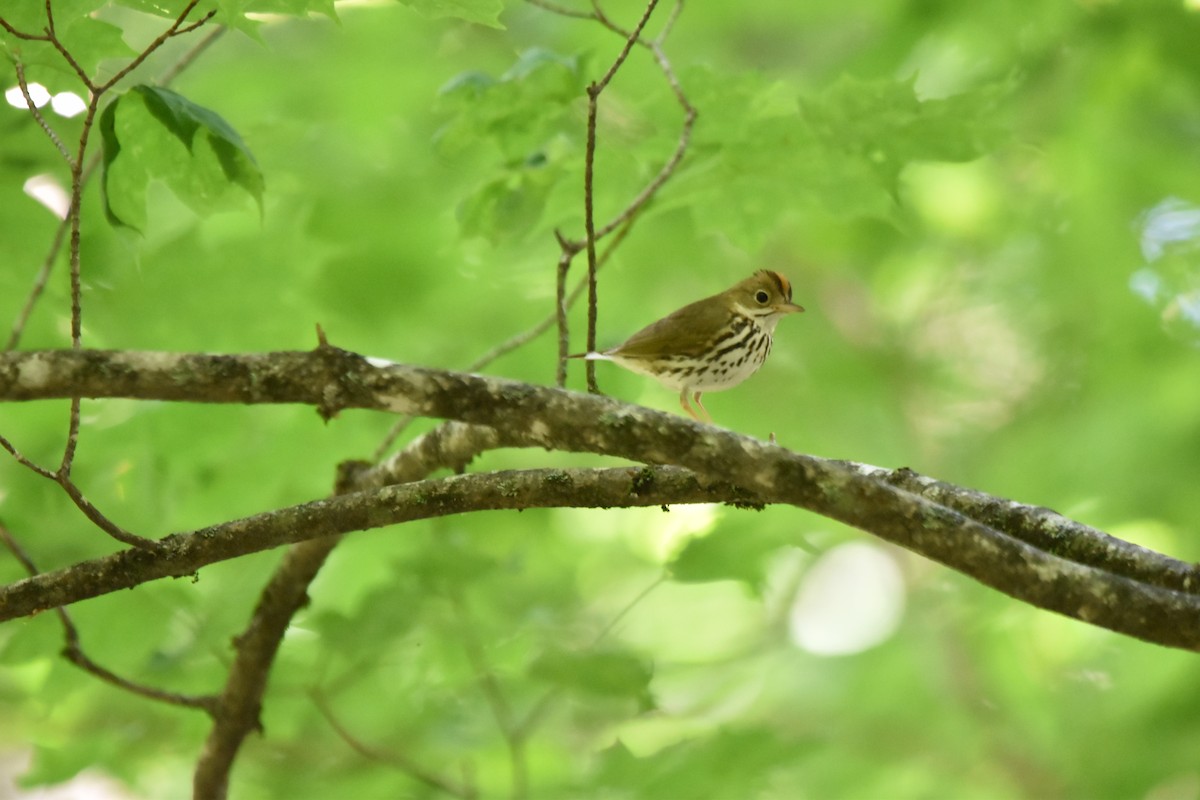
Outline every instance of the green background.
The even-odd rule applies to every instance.
[[[664,46],[698,117],[687,158],[601,273],[598,341],[612,346],[646,323],[765,267],[786,273],[807,313],[782,322],[767,367],[739,388],[705,398],[718,424],[810,454],[902,467],[1056,511],[1187,561],[1200,557],[1195,518],[1200,451],[1200,10],[1194,2],[813,2],[689,3]],[[832,656],[806,651],[788,631],[794,599],[825,553],[869,537],[795,509],[679,509],[501,512],[353,535],[335,552],[285,641],[264,705],[265,737],[251,737],[234,772],[233,797],[438,797],[399,769],[355,754],[318,711],[316,692],[357,739],[496,797],[513,793],[513,762],[468,653],[477,644],[517,719],[544,707],[521,755],[531,797],[645,798],[1200,798],[1200,695],[1194,658],[1025,607],[913,555],[882,549],[903,580],[897,627],[858,651]],[[318,322],[338,347],[410,363],[457,369],[552,312],[557,230],[581,235],[585,85],[607,70],[622,40],[600,26],[515,2],[404,5],[259,4],[281,14],[246,22],[225,2],[221,19],[241,22],[172,85],[191,102],[220,114],[252,151],[265,181],[261,210],[245,190],[211,183],[205,165],[129,104],[126,135],[142,144],[150,177],[179,162],[174,190],[150,181],[139,231],[109,225],[98,180],[87,188],[83,226],[84,346],[225,353],[312,348]],[[353,410],[326,425],[311,408],[247,408],[86,401],[76,476],[85,493],[124,528],[155,537],[327,495],[339,460],[368,457],[394,420]],[[95,767],[144,797],[185,797],[208,719],[117,692],[62,661],[58,620],[48,613],[0,627],[0,750],[34,754],[26,783],[54,783]],[[237,634],[280,553],[267,553],[80,604],[72,611],[91,657],[129,678],[177,691],[210,692],[221,686]],[[596,216],[611,219],[656,172],[679,140],[682,113],[646,50],[638,48],[599,101]],[[21,191],[31,174],[67,175],[52,145],[25,114],[0,106],[0,321],[17,317],[58,221]],[[58,489],[6,458],[0,460],[0,518],[46,570],[113,550]],[[138,3],[70,2],[91,64],[107,76],[168,24]],[[0,432],[39,464],[57,464],[66,427],[66,403],[0,406]],[[68,346],[69,291],[60,262],[20,347]],[[552,333],[486,367],[486,372],[548,385],[554,381]],[[677,411],[676,396],[649,380],[599,364],[601,388],[622,399]],[[48,53],[4,38],[51,93],[82,90]],[[600,463],[584,456],[506,450],[481,457],[471,469]],[[818,597],[821,614],[850,609],[889,575],[833,582],[845,594]],[[133,78],[148,83],[197,39],[175,39]],[[620,25],[632,26],[642,7],[624,0],[603,6]],[[37,20],[38,5],[0,2],[13,24]],[[77,140],[81,122],[45,111],[65,142]],[[572,347],[583,348],[583,306],[572,312]],[[23,576],[15,560],[0,557],[0,581]],[[116,187],[109,199],[136,210],[142,200]]]

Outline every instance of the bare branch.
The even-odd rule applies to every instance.
[[[18,30],[2,17],[0,17],[0,26],[16,38],[28,41],[49,41],[49,37],[45,34],[32,34]]]
[[[585,236],[582,242],[571,241],[556,231],[561,253],[558,264],[556,287],[559,350],[556,374],[558,386],[565,387],[569,337],[564,301],[566,277],[574,254],[586,248],[588,261],[588,321],[586,339],[586,351],[596,350],[597,300],[596,272],[599,268],[595,249],[596,242],[620,227],[630,225],[640,211],[675,172],[689,145],[696,112],[687,99],[661,46],[682,10],[682,0],[677,0],[665,25],[655,39],[649,40],[641,36],[657,4],[657,0],[649,0],[634,30],[628,31],[613,23],[604,12],[597,0],[593,0],[591,12],[576,12],[546,0],[528,0],[534,5],[563,16],[594,20],[625,38],[625,43],[613,63],[601,78],[588,87],[584,189]],[[649,49],[684,111],[684,121],[676,148],[656,175],[634,198],[630,203],[607,223],[597,230],[594,218],[594,168],[598,98],[626,60],[635,43]],[[585,363],[586,382],[589,392],[598,393],[594,362],[588,359]]]
[[[223,27],[215,27],[158,77],[158,86],[168,86],[183,72],[187,69],[212,45],[225,34],[227,29]],[[197,27],[210,17],[205,18],[192,24]],[[190,25],[188,30],[193,29]]]
[[[92,522],[114,538],[126,544],[141,548],[152,550],[157,549],[157,544],[152,540],[129,533],[105,517],[82,493],[66,473],[61,470],[53,471],[39,465],[19,452],[7,438],[0,434],[0,447],[9,452],[18,463],[39,475],[60,485],[73,502]]]
[[[340,534],[470,511],[559,507],[642,507],[675,503],[716,502],[749,497],[728,484],[703,485],[695,474],[675,467],[601,469],[550,469],[454,476],[439,480],[419,481],[302,504],[168,537],[159,553],[129,549],[52,572],[43,573],[0,588],[0,621],[27,615],[128,588],[159,578],[190,576],[206,565],[311,539],[313,552],[329,548]],[[260,657],[259,640],[238,641],[239,658]],[[296,559],[295,573],[304,574],[313,567],[313,558]],[[278,586],[296,586],[294,578],[280,579]]]
[[[30,114],[54,145],[66,162],[73,167],[74,159],[54,130],[43,116],[32,98],[25,76],[24,65],[17,59],[14,63],[14,67],[21,93]]]
[[[261,703],[274,659],[284,634],[296,612],[308,602],[307,588],[341,537],[322,535],[328,529],[326,525],[307,526],[303,513],[286,522],[296,540],[309,539],[290,549],[262,592],[248,627],[235,641],[236,656],[224,688],[216,703],[215,722],[206,740],[193,776],[194,797],[210,800],[226,797],[230,770],[245,737],[254,731],[261,731]]]
[[[95,525],[118,541],[136,547],[152,551],[158,549],[158,543],[153,540],[128,532],[109,519],[84,496],[81,491],[68,475],[61,471],[53,476],[56,481],[85,516]]]
[[[193,31],[213,17],[216,12],[215,8],[190,25],[184,26],[185,21],[200,0],[189,0],[188,4],[176,18],[171,25],[150,43],[133,59],[104,83],[95,87],[94,91],[96,95],[104,94],[123,78],[139,66],[153,53],[157,50],[170,38]]]
[[[1019,539],[1020,529],[1005,532],[840,463],[792,453],[774,445],[674,416],[605,398],[488,377],[397,365],[378,366],[352,354],[324,347],[320,352],[233,356],[87,351],[0,353],[0,399],[19,400],[77,395],[240,403],[301,402],[326,410],[355,406],[452,419],[493,427],[502,442],[524,441],[526,446],[614,455],[652,463],[675,464],[734,483],[760,502],[788,502],[862,529],[963,572],[989,586],[1038,607],[1161,644],[1190,649],[1200,648],[1200,598],[1194,591],[1197,567],[1179,563],[1177,571],[1188,576],[1186,591],[1156,587],[1045,551]],[[239,555],[251,540],[254,549],[432,515],[545,503],[553,493],[544,486],[488,500],[491,476],[462,476],[390,489],[399,492],[425,486],[419,502],[405,506],[410,495],[337,498],[323,503],[350,503],[349,507],[312,504],[164,540],[164,553],[122,552],[111,562],[93,562],[70,580],[56,572],[0,590],[0,619],[164,576],[186,574],[206,563]],[[470,479],[483,481],[478,505],[445,488]],[[571,491],[562,504],[586,504],[589,498]],[[603,506],[624,505],[603,492]],[[102,563],[107,571],[98,585],[95,571]],[[686,502],[679,496],[663,502]]]
[[[635,43],[640,39],[641,33],[644,29],[657,5],[658,0],[649,0],[642,16],[632,32],[626,35],[626,41],[622,49],[613,63],[602,77],[595,85],[595,95],[601,94],[623,64]],[[603,22],[604,18],[600,10],[598,3],[594,3],[595,17]]]
[[[64,630],[66,644],[62,655],[72,663],[101,680],[118,688],[143,697],[173,705],[198,709],[213,713],[216,697],[189,695],[167,691],[134,682],[117,675],[91,659],[83,649],[79,632],[67,611],[62,607],[55,609]],[[39,575],[39,571],[31,558],[15,539],[5,525],[0,522],[0,540],[13,554],[31,576]]]
[[[56,481],[57,479],[56,473],[41,466],[29,459],[19,452],[11,442],[4,436],[0,434],[0,446],[12,455],[18,463],[45,478]]]

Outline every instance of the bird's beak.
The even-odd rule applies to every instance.
[[[788,302],[774,305],[773,308],[779,313],[783,314],[800,313],[806,311],[803,307],[793,303]]]

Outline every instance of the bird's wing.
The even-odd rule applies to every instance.
[[[722,326],[722,315],[729,313],[724,309],[705,300],[701,300],[684,307],[635,333],[626,341],[605,353],[636,358],[665,354],[696,356],[704,352],[713,337],[713,332]]]

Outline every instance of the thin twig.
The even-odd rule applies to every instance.
[[[588,270],[588,300],[586,352],[594,352],[596,347],[597,303],[597,279],[596,233],[594,214],[594,169],[596,142],[596,131],[599,97],[625,61],[657,5],[658,0],[649,0],[644,12],[635,29],[626,39],[624,46],[610,67],[600,80],[591,84],[587,89],[588,105],[584,179],[584,204],[585,236]],[[596,366],[595,361],[589,359],[585,363],[586,382],[589,393],[600,393],[595,374]],[[594,13],[600,18],[601,12],[598,0],[593,0]]]
[[[569,240],[556,230],[560,251],[556,287],[559,350],[556,377],[560,388],[566,383],[566,360],[569,348],[569,333],[564,301],[566,274],[575,254],[585,248],[588,253],[588,314],[587,351],[595,351],[597,306],[595,243],[632,219],[650,201],[676,170],[689,146],[696,113],[688,101],[661,46],[672,29],[682,10],[682,0],[677,0],[663,28],[655,39],[647,40],[642,34],[657,4],[657,0],[649,0],[634,30],[627,31],[607,17],[598,0],[593,0],[591,13],[575,11],[546,0],[527,0],[533,5],[567,17],[594,20],[626,39],[623,48],[600,80],[589,85],[584,187],[585,233],[583,242]],[[596,228],[594,217],[594,167],[597,106],[599,96],[623,64],[635,43],[649,49],[684,112],[684,123],[675,150],[652,180],[638,193],[630,203],[603,226]],[[594,362],[589,360],[585,367],[588,391],[598,393]]]
[[[28,41],[48,41],[49,37],[44,34],[32,34],[18,30],[14,27],[2,17],[0,17],[0,27],[2,27],[16,38]]]
[[[140,63],[172,35],[193,29],[210,18],[212,14],[185,28],[180,27],[198,0],[191,2],[171,27],[113,79],[99,87],[94,85],[66,48],[58,40],[51,1],[46,1],[47,28],[44,37],[21,34],[5,21],[0,20],[5,30],[24,39],[49,41],[56,47],[92,92],[80,137],[78,153],[73,157],[33,103],[25,77],[23,65],[18,61],[15,66],[18,83],[30,111],[69,165],[71,174],[71,199],[67,214],[58,227],[50,248],[23,307],[15,321],[5,349],[16,349],[35,304],[43,293],[68,230],[70,234],[72,348],[79,349],[82,345],[82,309],[80,267],[80,213],[83,190],[99,162],[98,154],[84,162],[90,131],[96,115],[101,94]],[[80,424],[80,400],[73,397],[70,408],[68,431],[62,459],[57,471],[48,470],[21,455],[9,441],[0,436],[0,446],[9,451],[18,462],[42,476],[55,481],[93,524],[123,543],[139,548],[153,550],[159,546],[154,541],[128,532],[110,520],[86,498],[70,476],[77,448]],[[191,49],[160,81],[164,84],[172,80],[221,34],[219,29]]]
[[[45,12],[47,20],[47,25],[44,30],[46,39],[60,54],[64,58],[87,88],[90,94],[95,95],[97,88],[84,68],[78,62],[58,37],[56,29],[52,6],[52,0],[45,0]]]
[[[676,0],[676,1],[662,29],[658,35],[654,40],[654,45],[661,45],[669,35],[682,11],[685,0]]]
[[[534,340],[559,322],[561,330],[565,324],[560,317],[576,303],[587,286],[587,276],[579,280],[564,301],[556,295],[556,309],[532,327],[513,336],[485,353],[465,368],[467,372],[479,371],[496,360]],[[403,415],[394,424],[372,455],[372,460],[375,464],[381,461],[402,433],[414,420],[413,416]],[[601,270],[630,232],[635,216],[624,219],[623,226],[610,241],[598,261],[597,270]],[[562,379],[565,383],[565,363],[561,358],[558,364],[563,365]],[[567,347],[565,340],[559,340],[560,349]]]
[[[311,688],[309,695],[316,708],[336,734],[353,750],[366,759],[394,767],[405,774],[431,788],[465,800],[471,800],[479,796],[475,787],[457,784],[422,767],[403,753],[387,751],[368,745],[354,736],[342,725],[333,712],[327,700],[318,688]]]
[[[619,70],[628,56],[633,46],[637,43],[659,0],[649,0],[646,7],[633,32],[627,35],[625,43],[617,57],[602,78],[597,83],[596,94],[601,93]],[[598,2],[593,2],[595,18],[601,20],[605,19],[600,9]]]
[[[53,477],[75,504],[91,522],[115,539],[131,546],[154,552],[160,548],[159,542],[128,532],[109,519],[84,496],[79,488],[67,475],[60,472]]]
[[[158,85],[165,87],[169,85],[213,44],[226,33],[227,28],[219,26],[213,29],[166,70],[161,74],[158,80]]]
[[[17,462],[43,477],[53,481],[57,481],[57,477],[56,473],[37,464],[20,453],[10,441],[2,435],[0,435],[0,446],[11,454]]]
[[[569,351],[569,327],[566,300],[566,283],[570,265],[576,251],[572,250],[569,243],[559,232],[555,230],[561,249],[556,271],[555,296],[555,311],[558,333],[558,359],[556,371],[556,385],[560,388],[565,388],[567,372],[566,368]]]
[[[82,349],[81,211],[84,182],[84,164],[91,133],[103,95],[172,37],[195,29],[213,16],[215,10],[187,27],[183,23],[200,0],[190,0],[171,25],[108,81],[97,86],[57,36],[51,0],[45,0],[46,25],[45,33],[48,40],[71,66],[89,90],[90,94],[78,142],[78,151],[74,157],[64,152],[71,171],[71,195],[66,220],[70,231],[69,245],[71,323],[71,345],[75,350]],[[152,541],[129,533],[110,521],[86,499],[69,478],[77,450],[80,425],[80,398],[71,398],[67,436],[56,479],[86,516],[106,532],[125,543],[144,548],[156,547]],[[32,103],[26,89],[27,102]]]
[[[596,141],[596,121],[598,109],[598,97],[603,88],[602,84],[593,83],[587,88],[588,104],[584,178],[584,208],[588,295],[586,344],[586,353],[594,352],[596,348],[597,302],[596,260],[596,235],[594,219],[594,164]],[[595,374],[595,360],[587,359],[585,363],[587,389],[591,393],[600,393]],[[605,79],[610,79],[615,69],[611,69]],[[657,1],[651,0],[651,6]],[[631,46],[632,39],[626,45]],[[627,54],[628,46],[623,54]]]
[[[73,166],[73,158],[57,134],[44,117],[32,98],[27,82],[22,61],[14,59],[14,68],[20,89],[30,114],[51,141],[67,163]]]
[[[53,240],[28,296],[14,323],[4,349],[10,350],[16,348],[36,304],[43,294],[70,226],[69,220],[65,217],[56,229]],[[157,83],[161,86],[167,87],[209,47],[227,31],[225,27],[216,27],[159,76]],[[101,154],[95,153],[89,158],[81,176],[81,186],[86,187],[100,162]],[[0,17],[0,24],[15,35],[19,34]],[[73,159],[59,146],[69,164]],[[29,39],[42,39],[46,37],[20,36]]]
[[[167,691],[139,684],[119,676],[92,660],[83,650],[79,633],[67,611],[61,606],[55,609],[63,627],[66,644],[62,653],[67,660],[101,680],[118,688],[149,699],[183,707],[196,708],[212,714],[215,710],[215,697],[206,695],[189,695]],[[31,576],[41,574],[33,560],[15,539],[5,525],[0,522],[0,539]]]
[[[560,6],[547,0],[527,0],[528,3],[561,16],[583,19],[589,19],[593,20],[598,19],[593,12],[579,11]]]
[[[57,483],[89,520],[117,540],[135,547],[153,551],[157,550],[160,546],[157,542],[129,533],[103,515],[82,493],[69,476],[61,471],[52,471],[39,465],[23,455],[16,448],[6,437],[0,434],[0,447],[9,452],[18,463],[39,475]]]
[[[143,63],[149,56],[163,45],[166,41],[174,36],[191,32],[212,18],[216,12],[216,8],[210,11],[200,19],[189,25],[183,26],[184,22],[200,0],[189,0],[187,5],[168,28],[147,46],[128,64],[117,72],[106,82],[96,87],[96,94],[102,94],[110,89],[123,78]]]
[[[466,371],[471,372],[477,371],[493,361],[535,339],[554,325],[557,317],[556,313],[551,313],[531,328],[514,336],[490,350],[467,367]],[[631,228],[632,219],[626,219],[616,237],[609,241],[608,246],[600,255],[597,264],[597,272],[601,269]],[[588,279],[587,275],[579,280],[564,300],[566,309],[570,309],[588,287]]]

